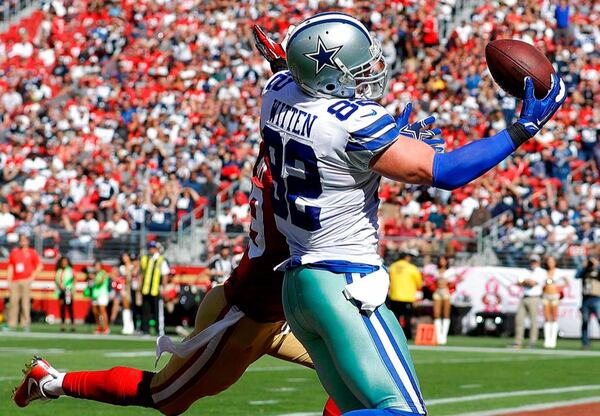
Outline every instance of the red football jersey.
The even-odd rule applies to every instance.
[[[283,273],[274,271],[274,267],[289,258],[289,249],[285,238],[277,229],[271,202],[272,178],[265,152],[264,144],[261,143],[259,154],[253,170],[252,180],[253,184],[249,202],[251,215],[250,236],[250,242],[239,264],[225,283],[225,294],[229,303],[236,305],[249,317],[261,322],[274,322],[285,319],[282,304],[282,291]]]

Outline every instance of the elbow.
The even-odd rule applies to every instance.
[[[440,189],[448,191],[452,191],[460,187],[461,185],[457,183],[446,182],[442,182],[434,180],[432,184],[433,187]]]
[[[398,180],[404,182],[417,185],[423,185],[432,186],[434,182],[432,171],[425,166],[420,166],[412,171],[406,173],[409,173],[398,177]]]
[[[455,176],[447,174],[443,174],[435,170],[436,167],[434,163],[434,166],[431,183],[435,188],[442,189],[448,191],[452,191],[460,187],[464,184],[457,180]]]

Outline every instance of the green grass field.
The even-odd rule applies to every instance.
[[[559,340],[559,351],[547,352],[540,349],[516,351],[505,348],[510,339],[452,337],[447,348],[412,348],[412,354],[430,415],[456,415],[469,412],[482,413],[487,410],[600,396],[600,342],[595,350],[582,352],[577,341]],[[103,369],[118,365],[133,366],[150,370],[153,366],[154,339],[126,339],[103,337],[68,339],[55,333],[39,334],[39,330],[54,331],[51,327],[35,327],[36,333],[0,333],[0,415],[78,415],[149,415],[157,413],[150,410],[135,408],[122,408],[65,398],[47,404],[35,403],[24,410],[17,409],[10,400],[11,389],[21,380],[21,368],[34,352],[41,354],[59,369],[79,370],[86,369]],[[222,394],[197,402],[186,414],[193,415],[251,415],[318,414],[327,398],[313,371],[266,356],[253,365],[237,384]]]

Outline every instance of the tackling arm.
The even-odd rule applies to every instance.
[[[535,135],[560,107],[566,98],[564,82],[553,74],[551,91],[541,100],[536,99],[533,92],[533,83],[530,78],[525,78],[525,97],[520,117],[518,121],[496,135],[470,143],[449,153],[434,153],[432,148],[419,141],[398,139],[386,150],[372,161],[371,169],[391,179],[409,183],[431,185],[443,189],[452,190],[464,185],[481,176],[507,157],[520,145]]]

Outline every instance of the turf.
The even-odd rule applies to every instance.
[[[412,352],[425,399],[431,415],[449,415],[586,397],[597,397],[600,393],[600,350],[596,349],[589,355],[583,356],[575,352],[580,345],[575,341],[559,341],[560,351],[548,354],[535,350],[513,351],[506,348],[508,339],[452,337],[448,346],[460,348],[413,348]],[[153,368],[153,339],[140,340],[136,339],[118,340],[108,336],[101,339],[63,339],[60,335],[14,334],[7,336],[0,334],[0,415],[150,415],[158,413],[138,408],[118,408],[92,402],[63,398],[48,404],[35,403],[24,410],[17,409],[10,400],[11,388],[20,381],[22,366],[34,352],[40,353],[59,369],[103,369],[118,365],[133,366],[149,370]],[[222,394],[197,402],[186,414],[193,415],[277,415],[295,413],[319,413],[326,398],[314,372],[270,357],[265,357],[254,364],[238,383]],[[576,390],[564,392],[532,392],[510,397],[501,394],[532,390],[563,389],[574,386]],[[499,392],[500,397],[473,397],[472,396]],[[53,326],[34,329],[54,332]]]

